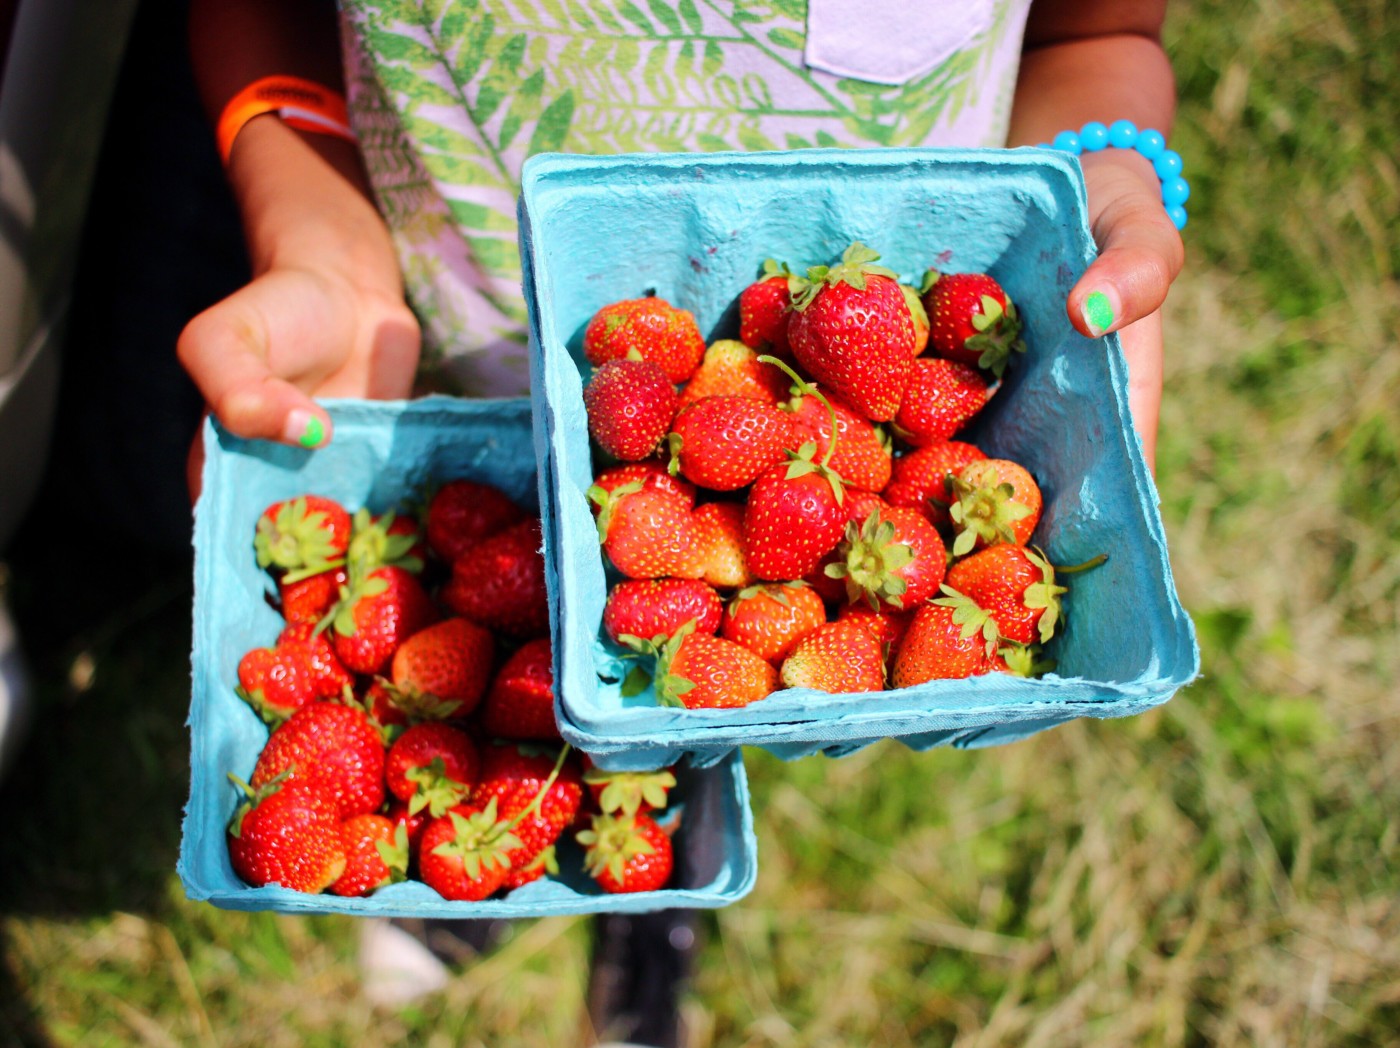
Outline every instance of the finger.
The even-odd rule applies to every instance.
[[[182,332],[177,345],[177,355],[221,423],[234,434],[247,439],[264,439],[311,448],[322,446],[331,439],[331,425],[328,413],[297,387],[273,374],[266,363],[266,335],[255,311],[245,307],[236,294],[194,318]]]
[[[1129,404],[1133,423],[1141,441],[1148,468],[1155,470],[1155,450],[1163,386],[1163,333],[1161,312],[1156,312],[1122,329],[1120,336],[1129,371]]]

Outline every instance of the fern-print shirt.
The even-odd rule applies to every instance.
[[[639,0],[341,0],[351,114],[382,209],[395,235],[411,302],[424,325],[423,388],[478,396],[522,394],[528,383],[515,214],[519,174],[525,158],[541,150],[586,153],[786,149],[816,146],[1001,145],[1004,141],[1028,0]]]

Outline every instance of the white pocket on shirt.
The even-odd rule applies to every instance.
[[[995,0],[955,0],[948,2],[930,0],[809,0],[804,60],[807,66],[836,76],[889,85],[900,85],[926,74],[985,32],[995,19]]]

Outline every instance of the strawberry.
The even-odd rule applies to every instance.
[[[614,642],[622,643],[621,638],[627,636],[648,640],[670,636],[687,621],[693,621],[700,632],[712,634],[719,628],[723,607],[718,595],[712,587],[700,579],[659,578],[621,581],[610,590],[603,614],[603,627]]]
[[[552,844],[542,850],[522,866],[512,866],[502,886],[504,890],[509,891],[540,879],[547,874],[557,875],[559,871],[556,846]]]
[[[984,642],[975,629],[969,634],[955,618],[955,608],[938,602],[922,604],[915,612],[897,648],[891,673],[891,683],[894,688],[904,688],[937,679],[958,679],[984,674],[994,668]]]
[[[309,621],[315,625],[339,600],[341,587],[347,584],[348,578],[344,567],[338,567],[290,581],[286,574],[278,580],[281,612],[287,622]]]
[[[396,566],[414,574],[422,573],[426,562],[427,551],[418,522],[412,515],[398,514],[392,511],[376,516],[371,515],[366,509],[356,511],[353,520],[353,531],[347,555],[350,564],[363,575],[379,567]]]
[[[1016,308],[1000,285],[990,275],[978,273],[943,274],[931,269],[925,278],[923,302],[931,323],[930,344],[934,354],[981,368],[1001,378],[1012,352],[1024,352],[1026,346],[1020,337],[1021,324]]]
[[[745,506],[744,525],[745,558],[750,571],[759,578],[779,581],[801,578],[838,544],[844,531],[843,488],[840,476],[826,462],[815,462],[815,444],[806,444],[786,465],[775,466],[760,476],[751,489]]]
[[[685,500],[687,507],[694,507],[696,499],[695,486],[684,479],[670,474],[666,465],[658,461],[641,461],[612,467],[597,474],[588,492],[589,500],[595,516],[605,512],[618,491],[625,488],[629,491],[638,490],[657,490],[679,495]]]
[[[765,259],[760,279],[746,287],[740,294],[738,302],[741,342],[752,349],[765,351],[785,359],[791,360],[788,329],[792,308],[792,297],[790,289],[792,274],[786,265]]]
[[[918,290],[908,284],[900,284],[900,290],[910,310],[915,337],[912,355],[917,358],[925,352],[930,336],[930,322]]]
[[[894,423],[896,434],[908,444],[922,446],[950,438],[985,405],[989,397],[989,385],[975,367],[939,357],[921,357],[914,362],[910,378]]]
[[[503,886],[511,868],[510,853],[519,847],[519,840],[508,827],[508,821],[498,817],[495,799],[482,807],[467,804],[459,805],[426,826],[419,843],[418,864],[421,879],[445,899],[457,901],[478,901],[488,898]]]
[[[406,879],[409,859],[409,842],[406,827],[382,815],[365,813],[342,822],[340,829],[347,862],[344,872],[331,886],[332,893],[344,897],[363,897],[390,883],[397,883]]]
[[[486,538],[526,518],[526,512],[499,489],[491,485],[458,478],[443,485],[429,499],[426,526],[426,539],[432,552],[446,564],[451,564],[463,554]]]
[[[763,472],[784,460],[785,452],[792,442],[792,425],[788,414],[771,404],[741,396],[719,395],[698,400],[675,418],[668,441],[672,457],[672,468],[694,484],[716,491],[730,491],[749,486]]]
[[[659,364],[637,358],[617,358],[606,361],[597,368],[583,392],[589,431],[600,448],[611,457],[625,462],[649,458],[667,434],[677,409],[678,399],[674,386]]]
[[[704,535],[684,497],[665,491],[643,488],[638,481],[615,489],[609,496],[596,487],[589,489],[589,498],[606,504],[597,521],[601,544],[618,571],[631,579],[668,577],[697,578],[703,574]]]
[[[423,831],[432,819],[430,812],[425,809],[412,814],[407,803],[393,798],[388,804],[386,816],[397,827],[402,826],[406,832],[410,853],[410,859],[417,854]]]
[[[465,717],[474,710],[485,693],[491,678],[495,652],[495,640],[488,630],[464,618],[453,617],[430,625],[408,637],[394,653],[391,664],[392,680],[402,708],[422,709],[425,704],[445,716]]]
[[[518,740],[562,741],[554,714],[554,699],[552,649],[550,637],[541,637],[526,642],[508,658],[496,676],[479,711],[478,722],[485,733],[500,738]]]
[[[946,596],[935,602],[955,608],[955,620],[969,633],[982,632],[990,650],[998,637],[1018,644],[1045,643],[1052,637],[1061,617],[1060,596],[1068,590],[1056,583],[1056,569],[1038,550],[1006,543],[997,543],[955,562],[948,572],[943,589]],[[1058,569],[1064,571],[1085,570],[1102,561],[1101,557],[1070,569]]]
[[[270,725],[280,723],[298,708],[313,700],[337,697],[354,682],[352,676],[340,662],[325,635],[316,632],[314,623],[303,621],[290,624],[280,633],[275,647],[254,649],[245,654],[238,666],[239,686],[237,691]]]
[[[342,563],[350,540],[351,520],[349,513],[336,501],[319,495],[307,495],[277,502],[265,508],[257,521],[254,544],[258,566],[263,568],[293,573],[293,577],[315,574]]]
[[[522,868],[553,843],[573,821],[582,802],[584,790],[578,758],[568,746],[555,750],[547,746],[507,744],[483,746],[481,775],[471,797],[472,805],[496,804],[502,817],[516,823],[513,832],[519,843],[509,854],[512,868]]]
[[[410,816],[427,809],[433,818],[440,818],[448,809],[466,801],[475,783],[480,761],[475,742],[466,732],[440,722],[425,722],[408,727],[388,749],[385,762],[385,777],[388,790],[395,797],[407,803]]]
[[[605,891],[611,893],[631,893],[658,890],[665,887],[671,876],[674,862],[671,841],[663,829],[646,814],[638,814],[631,816],[598,815],[594,817],[591,828],[580,832],[575,838],[585,847],[585,868]]]
[[[586,326],[583,339],[584,353],[589,362],[597,366],[608,360],[628,357],[632,353],[661,366],[672,383],[685,382],[697,368],[705,352],[705,343],[692,314],[656,297],[613,302],[599,309]]]
[[[392,683],[381,677],[375,677],[365,686],[360,700],[371,720],[380,726],[386,742],[395,737],[399,730],[407,726],[414,719],[445,719],[456,705],[451,703],[438,717],[432,711],[433,704],[425,711],[410,711],[402,701]]]
[[[379,731],[361,708],[320,700],[302,707],[272,732],[258,758],[250,782],[255,790],[284,775],[288,781],[306,781],[326,789],[336,801],[341,819],[377,810],[384,800],[385,748]]]
[[[798,640],[781,664],[781,679],[784,686],[809,688],[834,693],[877,692],[884,688],[885,676],[884,652],[880,641],[869,628],[853,620],[839,620],[824,624]]]
[[[743,396],[775,405],[787,397],[788,381],[781,372],[760,362],[758,352],[737,340],[718,340],[708,348],[700,365],[679,395],[679,410],[707,396],[724,395]]]
[[[832,432],[831,415],[835,415],[839,446],[831,458],[830,465],[848,486],[868,491],[880,491],[888,484],[891,475],[892,451],[884,432],[833,395],[827,397],[830,409],[818,398],[799,394],[789,401],[787,407],[792,412],[793,450],[807,442],[815,443],[817,456],[825,455]]]
[[[848,523],[844,540],[837,550],[845,556],[826,569],[828,575],[845,581],[848,600],[864,599],[873,609],[885,603],[897,609],[910,609],[934,595],[943,579],[947,564],[947,555],[940,534],[917,509],[891,508],[872,513],[863,524]]]
[[[670,792],[676,785],[676,777],[672,769],[666,768],[654,771],[608,771],[587,762],[583,779],[600,813],[627,816],[667,808]]]
[[[826,611],[822,599],[811,587],[798,581],[780,584],[760,584],[740,590],[726,606],[719,633],[725,639],[738,643],[772,664],[779,665],[793,645],[805,635],[826,623]]]
[[[318,893],[335,883],[345,869],[347,860],[342,841],[336,801],[321,783],[290,780],[285,773],[255,788],[230,775],[247,799],[234,814],[228,826],[227,839],[231,863],[236,874],[254,888],[274,883],[299,892]]]
[[[1041,491],[1030,473],[1017,463],[1002,459],[987,459],[967,463],[949,482],[954,499],[948,510],[955,536],[952,552],[956,557],[997,542],[1007,542],[1019,545],[1027,545],[1040,518],[1043,502]]]
[[[439,598],[453,612],[495,632],[521,640],[545,635],[549,628],[541,523],[539,517],[530,517],[491,535],[453,563],[451,579],[439,591]]]
[[[868,419],[885,422],[895,416],[912,364],[915,334],[912,316],[893,272],[872,265],[880,256],[858,242],[849,247],[835,267],[814,267],[808,271],[809,286],[794,298],[794,310],[788,330],[790,344],[797,361],[818,381]]]
[[[724,502],[704,503],[695,509],[693,518],[702,535],[704,581],[716,588],[739,588],[752,584],[754,578],[748,569],[744,554],[743,529],[744,506],[738,503]]]
[[[377,567],[362,576],[355,570],[340,602],[321,622],[333,626],[332,641],[337,655],[348,670],[361,674],[382,674],[388,667],[398,646],[406,639],[437,619],[437,609],[416,576],[401,566]]]
[[[772,665],[743,646],[722,638],[697,633],[683,626],[663,647],[658,658],[655,682],[657,698],[661,705],[691,708],[727,708],[745,706],[769,695],[778,685],[777,672]]]
[[[810,571],[805,574],[802,580],[816,591],[823,601],[829,604],[844,604],[849,600],[844,580],[831,576],[826,569],[830,566],[843,562],[844,558],[839,544]],[[843,531],[852,522],[861,523],[876,511],[886,512],[891,508],[882,497],[872,492],[855,489],[846,489],[842,505],[844,514]]]
[[[864,626],[872,632],[880,642],[887,662],[898,647],[917,609],[901,611],[884,604],[878,611],[864,602],[843,604],[838,613],[838,621],[854,621]]]
[[[947,506],[953,501],[947,478],[969,462],[986,458],[985,454],[973,444],[949,440],[919,448],[894,460],[891,478],[882,495],[891,506],[919,509],[935,525],[948,522]]]

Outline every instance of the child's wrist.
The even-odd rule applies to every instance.
[[[1122,158],[1135,168],[1150,171],[1159,188],[1160,197],[1169,217],[1179,231],[1187,224],[1187,214],[1184,206],[1190,195],[1190,186],[1181,175],[1183,164],[1181,156],[1168,148],[1165,136],[1153,129],[1139,129],[1130,120],[1118,120],[1109,126],[1093,120],[1079,129],[1062,131],[1050,142],[1040,142],[1040,148],[1049,148],[1079,156],[1081,161],[1104,154]]]

